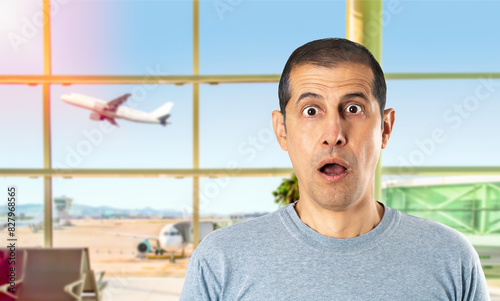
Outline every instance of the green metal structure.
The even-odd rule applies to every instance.
[[[404,183],[393,185],[389,184],[383,190],[383,197],[384,201],[389,207],[397,209],[408,214],[428,219],[437,221],[456,229],[465,234],[479,235],[500,234],[500,179],[490,182],[466,181],[455,183],[412,184]]]

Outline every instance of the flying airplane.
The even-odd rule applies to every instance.
[[[191,221],[182,221],[176,223],[165,225],[161,230],[158,236],[152,236],[127,233],[121,233],[102,231],[101,232],[115,235],[133,237],[142,239],[136,247],[140,257],[144,257],[148,253],[152,252],[157,255],[166,253],[171,255],[172,262],[176,261],[174,255],[180,251],[184,254],[184,247],[189,243],[193,242],[192,232],[193,232]],[[220,227],[219,223],[212,221],[200,221],[199,226],[199,231],[200,241],[204,239],[208,234]]]
[[[98,121],[104,119],[116,126],[118,126],[114,118],[120,118],[135,122],[152,123],[158,123],[164,126],[171,123],[167,120],[170,116],[170,111],[174,103],[168,102],[152,112],[148,113],[137,110],[128,107],[120,106],[131,96],[130,92],[113,100],[107,102],[102,100],[90,97],[85,95],[74,93],[69,94],[66,94],[61,97],[63,101],[69,104],[84,108],[92,111],[90,114],[90,119]]]

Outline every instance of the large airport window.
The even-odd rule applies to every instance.
[[[472,80],[456,80],[388,81],[388,90],[387,107],[395,108],[396,114],[394,129],[387,148],[383,151],[383,165],[407,168],[423,166],[500,166],[498,130],[500,122],[496,115],[500,108],[500,94],[499,83],[490,79],[479,78]]]
[[[273,83],[267,84],[232,84],[212,86],[202,86],[200,95],[200,163],[203,168],[223,168],[234,165],[238,167],[259,167],[263,168],[276,167],[292,167],[287,155],[278,145],[273,129],[271,115],[273,110],[279,110],[277,84]]]
[[[166,276],[179,276],[183,274],[188,260],[185,256],[181,258],[181,254],[189,255],[192,249],[191,245],[184,247],[180,244],[168,243],[163,235],[165,226],[179,222],[189,222],[191,217],[192,199],[192,180],[188,178],[184,179],[162,178],[80,178],[66,179],[56,178],[54,182],[54,247],[88,247],[93,269],[106,271],[106,277],[130,277],[159,275]],[[161,235],[160,246],[167,251],[172,251],[177,258],[175,266],[170,264],[168,252],[155,252]],[[156,255],[164,255],[163,260],[152,258]]]
[[[500,1],[454,1],[452,6],[448,1],[395,1],[383,1],[383,14],[382,18],[383,38],[383,48],[382,63],[385,72],[498,72],[500,65],[498,54],[500,50],[500,40],[496,38],[500,24],[497,13],[500,9]],[[446,21],[442,22],[445,16]]]
[[[200,1],[200,73],[205,74],[276,74],[281,72],[288,57],[295,48],[311,40],[328,37],[345,37],[345,14],[346,10],[345,1]]]
[[[62,4],[57,14],[53,12],[52,21],[53,68],[53,74],[118,74],[122,75],[149,74],[149,70],[159,68],[164,75],[187,74],[192,73],[192,1],[63,1],[59,0]],[[92,22],[88,19],[92,15]]]
[[[1,97],[0,106],[0,139],[2,142],[2,149],[0,159],[0,168],[43,168],[43,115],[42,90],[41,86],[32,87],[24,85],[0,85],[0,93]]]
[[[0,40],[0,74],[43,74],[43,21],[42,0],[2,0],[0,3],[0,34],[2,38]]]
[[[52,86],[52,154],[54,168],[192,168],[192,104],[192,88],[188,86],[158,85],[83,85],[61,86]],[[102,114],[98,114],[96,108],[101,103],[112,101],[126,94],[132,94],[115,110],[119,117],[108,119]],[[129,114],[121,108],[136,110]],[[173,102],[173,107],[169,110],[167,102]],[[161,125],[162,119],[166,125]]]
[[[93,270],[103,270],[110,284],[105,291],[104,300],[129,294],[127,290],[168,295],[178,296],[193,247],[193,177],[164,177],[149,169],[184,169],[189,173],[193,167],[193,85],[128,85],[118,79],[117,84],[50,83],[50,125],[51,169],[69,171],[65,177],[10,177],[8,173],[27,168],[44,169],[44,131],[42,86],[0,84],[0,138],[3,143],[0,167],[7,176],[0,178],[0,187],[17,189],[15,234],[21,247],[88,247]],[[397,167],[401,172],[382,176],[382,202],[405,213],[443,223],[463,233],[477,246],[497,239],[500,232],[500,178],[496,176],[423,176],[407,175],[419,167],[500,166],[497,113],[500,109],[499,80],[490,78],[486,73],[471,80],[388,80],[387,107],[396,108],[396,122],[388,147],[383,152],[382,167]],[[44,62],[57,75],[135,75],[148,79],[164,75],[191,75],[193,71],[193,1],[83,1],[51,0],[50,61],[44,45],[43,0],[0,0],[0,71],[4,75],[44,75]],[[243,177],[239,171],[246,168],[291,168],[289,157],[278,145],[272,126],[271,111],[279,109],[277,83],[200,84],[199,123],[199,168],[225,169],[227,177],[205,176],[199,179],[200,235],[202,239],[215,229],[264,215],[280,208],[273,194],[287,177]],[[344,37],[346,30],[346,1],[290,1],[199,1],[199,74],[280,74],[291,51],[308,41],[328,37]],[[433,2],[383,1],[381,25],[383,52],[382,65],[386,73],[410,72],[498,72],[500,43],[497,37],[499,3],[492,1]],[[152,177],[131,178],[126,172],[108,175],[106,169],[136,169]],[[169,277],[169,285],[158,285],[150,278],[140,284],[131,277]],[[74,170],[96,169],[102,176],[81,177],[70,173]],[[487,275],[498,277],[497,265],[482,265]],[[6,221],[0,228],[5,237],[12,231]],[[0,211],[5,222],[11,209],[5,205]],[[44,209],[52,210],[52,221],[45,220]],[[52,237],[45,236],[47,223],[52,223]]]

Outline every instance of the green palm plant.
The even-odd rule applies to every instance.
[[[299,193],[298,180],[294,173],[291,178],[285,178],[278,188],[272,192],[275,199],[275,203],[280,204],[280,206],[284,206],[292,203],[298,200],[300,197]]]

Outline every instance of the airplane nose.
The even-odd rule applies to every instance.
[[[61,96],[61,99],[66,102],[70,102],[71,97],[70,94],[65,94]]]

